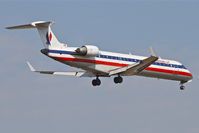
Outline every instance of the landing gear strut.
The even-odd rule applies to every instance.
[[[186,87],[182,84],[186,83],[182,81],[180,83],[180,90],[184,90],[185,88]]]
[[[95,86],[100,86],[101,82],[99,78],[97,77],[96,79],[92,80],[92,85]]]
[[[114,81],[116,84],[121,83],[123,82],[123,78],[120,76],[117,77],[116,78],[115,76]]]

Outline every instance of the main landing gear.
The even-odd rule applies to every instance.
[[[97,77],[96,79],[92,80],[92,85],[95,86],[100,86],[101,82],[99,78]]]
[[[99,78],[100,77],[96,77],[96,79],[92,80],[92,85],[95,86],[100,86],[101,82]],[[117,83],[122,83],[123,82],[123,78],[120,76],[114,78],[114,83],[119,84]]]
[[[116,78],[115,76],[114,81],[116,84],[121,83],[123,82],[123,78],[120,76],[117,77]]]

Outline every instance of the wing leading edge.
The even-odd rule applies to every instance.
[[[152,47],[150,48],[151,54],[151,56],[143,60],[141,60],[141,61],[127,66],[113,70],[109,72],[110,77],[112,75],[118,75],[116,74],[128,76],[130,75],[134,75],[137,74],[141,72],[156,61],[157,59],[158,61],[158,57]]]

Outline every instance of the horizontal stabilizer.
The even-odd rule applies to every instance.
[[[51,21],[36,21],[38,22],[33,22],[29,24],[21,25],[14,26],[8,27],[5,28],[8,29],[12,29],[10,30],[19,29],[28,29],[32,28],[37,29],[40,36],[42,42],[45,48],[60,48],[68,46],[64,44],[59,42],[55,35],[51,29],[51,25],[55,23]]]
[[[36,21],[38,22],[34,22],[30,24],[21,25],[9,27],[6,27],[6,29],[26,29],[30,28],[43,27],[47,27],[52,24],[54,24],[54,22],[50,22],[49,20],[49,22],[41,21]]]

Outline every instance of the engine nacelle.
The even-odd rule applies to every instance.
[[[80,48],[78,48],[75,50],[79,55],[86,56],[91,56],[91,57],[99,55],[100,51],[99,53],[99,48],[95,46],[91,45],[85,45]]]

